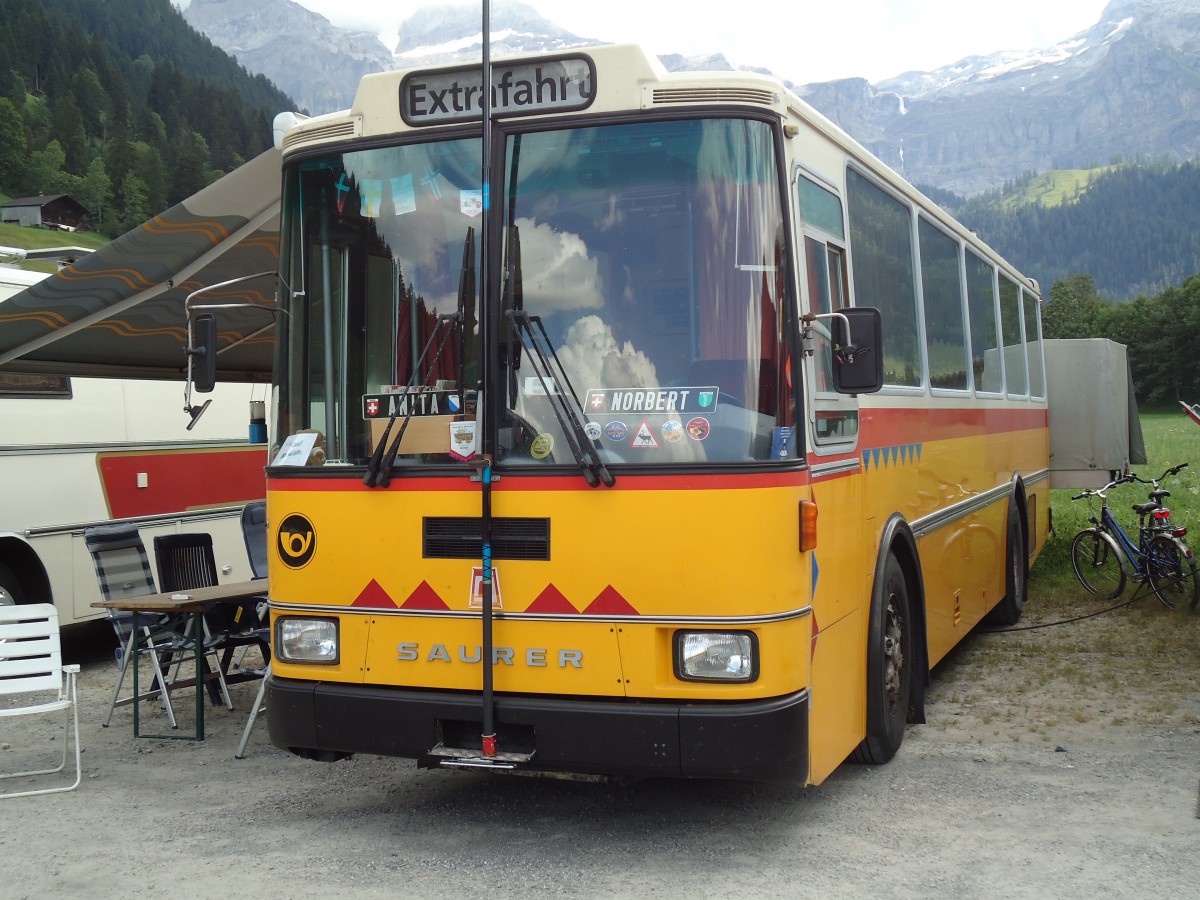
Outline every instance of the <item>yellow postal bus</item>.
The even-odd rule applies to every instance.
[[[921,721],[929,669],[981,621],[1015,622],[1025,600],[1028,568],[1047,535],[1048,436],[1037,286],[774,79],[744,72],[669,74],[634,46],[608,46],[493,64],[490,126],[482,126],[480,65],[368,75],[349,111],[294,122],[284,133],[278,335],[268,500],[273,661],[267,706],[272,742],[305,757],[330,760],[358,752],[419,759],[425,765],[517,768],[549,772],[788,779],[818,784],[849,756],[881,764],[898,751],[907,722]]]

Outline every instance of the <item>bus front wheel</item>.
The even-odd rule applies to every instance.
[[[889,553],[884,568],[882,582],[877,586],[872,605],[867,664],[867,709],[866,736],[852,755],[855,761],[871,764],[884,764],[893,757],[902,743],[909,710],[913,661],[913,627],[908,586],[902,567],[895,556]]]

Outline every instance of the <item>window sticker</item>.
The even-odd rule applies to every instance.
[[[375,218],[379,216],[383,195],[383,181],[379,179],[364,179],[360,186],[360,215],[365,218]]]
[[[468,462],[476,455],[477,445],[477,422],[473,420],[450,422],[450,456],[459,461]]]
[[[391,178],[391,184],[393,204],[396,215],[410,214],[416,210],[416,200],[412,173]]]
[[[683,438],[683,425],[678,419],[669,419],[661,426],[661,434],[664,441],[670,443],[677,443]]]
[[[630,444],[630,447],[636,449],[657,449],[660,445],[650,428],[647,420],[643,420],[634,435],[633,439]]]
[[[619,420],[615,420],[609,422],[603,426],[604,437],[609,441],[618,442],[624,441],[628,435],[628,427],[625,422]]]
[[[541,460],[547,458],[553,452],[554,444],[554,436],[547,432],[544,432],[537,435],[531,444],[530,453],[533,458]]]
[[[362,415],[364,419],[455,415],[461,412],[461,401],[458,392],[432,390],[419,392],[368,394],[362,395]]]
[[[475,218],[481,215],[483,211],[483,201],[482,190],[478,189],[470,190],[465,189],[460,191],[460,211],[465,215],[471,218]]]
[[[686,425],[686,431],[690,439],[697,441],[702,441],[706,439],[710,432],[711,428],[709,420],[701,415],[690,419]]]
[[[720,388],[713,386],[687,386],[667,388],[651,388],[589,389],[584,402],[588,412],[597,415],[627,413],[683,414],[710,411],[716,407]]]

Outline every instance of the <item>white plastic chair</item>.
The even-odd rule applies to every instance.
[[[4,793],[0,797],[18,797],[74,790],[81,781],[80,752],[78,725],[77,687],[78,664],[62,665],[57,611],[52,604],[0,606],[0,698],[18,697],[27,701],[28,705],[0,707],[0,719],[25,715],[64,712],[62,759],[57,767],[1,774],[0,779],[45,775],[64,771],[66,766],[72,722],[74,727],[75,777],[71,785]],[[57,699],[43,699],[51,692],[57,693]],[[39,693],[42,698],[25,697]],[[17,743],[10,737],[9,744]]]

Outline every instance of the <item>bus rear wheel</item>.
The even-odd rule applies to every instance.
[[[985,625],[1007,627],[1017,624],[1021,616],[1027,599],[1028,585],[1028,560],[1025,533],[1021,518],[1014,503],[1010,502],[1006,530],[1006,574],[1005,595],[985,618]]]
[[[11,569],[4,563],[0,561],[0,605],[16,605],[24,602],[24,593],[20,583]]]
[[[866,736],[851,756],[855,761],[870,764],[883,764],[890,760],[898,750],[903,740],[910,702],[913,653],[913,633],[908,586],[902,568],[894,555],[889,554],[885,563],[882,580],[872,604],[867,666],[867,723]]]

